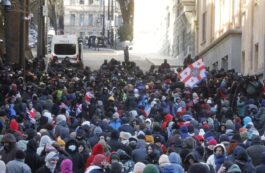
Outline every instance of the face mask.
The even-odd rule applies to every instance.
[[[74,151],[76,150],[76,146],[74,145],[70,145],[68,148],[69,150]]]

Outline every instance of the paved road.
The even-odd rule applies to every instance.
[[[101,48],[98,52],[93,49],[89,49],[85,48],[84,50],[83,48],[83,61],[85,66],[90,66],[91,69],[94,70],[98,69],[105,59],[109,61],[113,58],[114,58],[119,61],[124,61],[123,51],[118,50],[106,49]],[[138,53],[131,51],[130,52],[130,61],[134,61],[138,67],[139,66],[143,71],[145,71],[149,70],[151,65],[159,65],[163,63],[164,59],[167,59],[168,63],[174,66],[180,65],[180,63],[176,60],[178,59],[163,56],[155,54],[150,54]]]

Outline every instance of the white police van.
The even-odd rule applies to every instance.
[[[72,63],[80,63],[81,61],[82,50],[81,45],[79,48],[78,40],[76,36],[74,35],[55,35],[52,37],[51,48],[51,52],[50,61],[52,61],[56,56],[59,62],[62,62],[65,58],[69,58],[69,61]]]

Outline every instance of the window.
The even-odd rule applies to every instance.
[[[241,66],[241,72],[244,76],[245,68],[245,51],[242,51],[242,55]]]
[[[84,4],[84,0],[79,0],[79,4],[82,5]]]
[[[79,19],[79,24],[80,26],[84,26],[84,14],[80,14]]]
[[[226,72],[228,69],[228,56],[226,56],[222,58],[222,61],[221,68],[225,70]]]
[[[54,47],[54,52],[55,54],[66,55],[72,55],[76,54],[76,45],[74,44],[55,44]]]
[[[89,14],[88,17],[88,25],[93,26],[93,14]]]
[[[75,25],[75,14],[71,14],[70,21],[70,25]]]
[[[255,44],[255,53],[254,58],[255,56],[254,63],[254,67],[256,71],[258,69],[259,59],[259,44],[257,44],[259,43]]]
[[[206,24],[207,16],[207,12],[204,12],[202,18],[202,42],[205,42],[206,40]]]
[[[93,0],[89,0],[89,5],[92,5],[93,4]]]

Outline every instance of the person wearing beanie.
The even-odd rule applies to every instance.
[[[122,132],[124,131],[120,132],[120,139],[121,143],[125,144],[126,146],[129,142],[129,138],[131,137],[131,134],[128,132]]]
[[[172,164],[171,164],[167,155],[163,154],[160,156],[158,163],[159,161],[159,167],[162,173],[174,173],[178,171],[174,168],[177,168]]]
[[[193,164],[189,167],[189,168],[187,173],[210,173],[210,169],[209,168],[206,164],[200,163],[195,163]]]
[[[148,164],[148,166],[147,164],[143,171],[143,173],[159,173],[160,172],[156,165],[152,164]]]
[[[16,139],[14,135],[10,133],[8,133],[4,135],[1,142],[3,144],[3,148],[0,152],[1,159],[5,162],[6,165],[10,160],[16,159],[15,158],[16,153],[17,149],[16,144]]]
[[[17,149],[16,154],[15,160],[9,161],[6,166],[6,172],[9,173],[31,173],[31,171],[30,167],[26,164],[24,162],[25,157],[25,153],[21,150],[18,150]]]
[[[61,173],[73,173],[73,164],[71,160],[69,159],[65,159],[61,162],[60,167],[61,169]]]
[[[102,154],[97,154],[94,158],[92,164],[86,169],[85,173],[105,173],[104,168],[108,165],[107,158]]]
[[[55,169],[57,164],[57,162],[59,159],[58,154],[56,152],[52,151],[53,152],[48,153],[45,158],[45,165],[40,168],[35,172],[37,173],[55,173]]]
[[[145,164],[141,162],[137,162],[134,166],[133,173],[143,173],[143,171],[146,165]]]
[[[119,162],[120,160],[119,154],[116,152],[112,152],[109,157],[109,163],[111,164],[113,162]]]
[[[1,160],[0,161],[0,173],[6,173],[6,167],[5,163]]]

